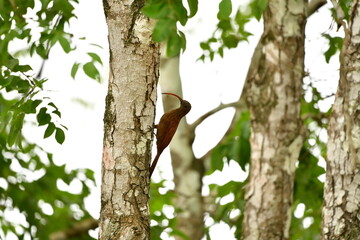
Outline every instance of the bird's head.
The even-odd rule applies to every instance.
[[[188,101],[184,100],[179,96],[173,93],[161,93],[164,94],[171,95],[176,97],[179,99],[181,106],[180,106],[184,111],[186,115],[191,109],[191,105]]]

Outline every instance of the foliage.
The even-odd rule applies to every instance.
[[[326,131],[331,108],[325,112],[319,109],[319,103],[329,96],[322,96],[321,89],[315,88],[312,79],[309,84],[304,84],[304,90],[312,96],[306,100],[304,95],[301,101],[301,114],[308,132],[298,160],[295,177],[293,201],[293,215],[291,223],[291,239],[320,239],[321,229],[321,211],[323,199],[323,183],[320,179],[324,177],[325,169],[320,166],[326,157],[326,139],[321,137],[320,133]],[[208,56],[212,61],[217,54],[223,57],[225,48],[231,49],[237,47],[240,41],[246,41],[251,34],[245,28],[246,24],[253,18],[260,19],[267,4],[267,0],[252,0],[245,10],[239,9],[234,13],[231,0],[220,0],[217,17],[219,21],[216,29],[211,37],[200,45],[204,52],[199,59],[204,61]],[[206,200],[206,217],[212,218],[215,223],[223,222],[236,229],[235,234],[238,239],[241,235],[242,213],[245,205],[243,188],[247,180],[243,182],[230,181],[222,185],[210,184],[210,196],[203,196]],[[206,174],[212,174],[217,170],[222,171],[224,165],[234,160],[245,170],[250,158],[250,146],[249,141],[250,131],[249,112],[243,113],[234,130],[223,142],[214,148],[212,152],[210,168]],[[157,225],[152,231],[157,231],[156,239],[160,239],[160,233],[164,231],[169,227],[176,227],[172,217],[166,226],[160,224],[167,218],[162,212],[164,206],[171,204],[171,190],[165,194],[166,204],[157,207]],[[329,41],[329,47],[324,53],[325,60],[328,64],[330,59],[342,48],[343,37],[335,37],[327,33],[322,35]],[[344,19],[348,21],[351,0],[339,1],[339,5],[344,12]],[[300,217],[294,214],[300,203],[306,207]],[[234,198],[226,204],[221,204],[221,200],[230,195]],[[207,226],[205,236],[210,240],[209,230],[211,226]],[[336,22],[335,10],[331,9]],[[152,188],[153,192],[157,190]]]
[[[318,178],[326,172],[318,164],[319,159],[312,154],[309,150],[310,146],[307,142],[301,151],[299,158],[298,166],[296,170],[294,189],[293,211],[295,211],[297,205],[301,203],[305,205],[305,209],[302,217],[298,218],[294,216],[292,217],[291,228],[291,239],[305,240],[308,239],[320,239],[321,227],[321,210],[323,198],[323,183]],[[304,228],[304,222],[305,218],[313,222],[308,227]]]
[[[265,8],[267,5],[267,0],[254,0],[250,2],[245,10],[240,8],[235,12],[235,17],[231,17],[232,11],[232,0],[222,0],[219,4],[219,10],[217,16],[219,21],[217,25],[217,29],[214,31],[213,36],[206,41],[200,43],[200,47],[202,48],[204,52],[198,59],[204,61],[206,57],[209,57],[211,61],[214,59],[215,53],[224,58],[224,49],[227,48],[227,49],[236,48],[240,42],[249,40],[247,38],[253,34],[245,29],[246,24],[253,18],[255,18],[259,21]]]
[[[47,239],[52,232],[68,228],[75,221],[90,217],[84,207],[83,200],[89,193],[89,187],[95,183],[92,171],[85,169],[69,171],[63,166],[57,166],[54,162],[51,154],[35,144],[28,142],[22,134],[22,129],[29,121],[27,116],[34,115],[38,126],[45,126],[44,139],[53,136],[58,143],[62,144],[65,140],[66,127],[61,124],[61,113],[55,103],[45,96],[43,87],[47,79],[40,78],[41,68],[38,74],[32,65],[23,62],[22,56],[39,57],[45,60],[48,59],[51,49],[58,44],[66,54],[76,49],[72,41],[73,35],[66,30],[71,19],[75,18],[74,7],[78,2],[77,0],[31,0],[27,1],[0,1],[0,67],[0,166],[0,224],[1,228],[0,235],[2,237],[11,232],[20,239],[26,236],[32,239]],[[60,190],[61,183],[68,185],[74,182],[81,183],[81,190],[77,193],[71,193],[65,190]],[[14,211],[25,217],[25,220],[12,222],[5,217]],[[86,74],[96,79],[95,66],[83,64],[83,68]],[[90,63],[99,62],[99,57],[95,54],[88,53],[91,58]],[[73,71],[73,78],[77,71]],[[25,45],[24,49],[18,48]]]
[[[243,215],[245,204],[244,193],[245,195],[244,187],[247,181],[242,182],[230,181],[223,185],[212,184],[209,186],[211,194],[213,201],[209,207],[209,215],[214,221],[216,223],[224,222],[231,228],[235,228],[235,235],[237,239],[241,238],[242,227]],[[232,195],[234,199],[225,204],[221,204],[221,200]],[[212,225],[206,228],[206,233],[207,239],[211,239],[208,232]]]
[[[97,53],[93,52],[88,52],[87,55],[90,59],[89,62],[83,63],[79,62],[75,62],[72,67],[71,70],[71,76],[74,80],[75,78],[77,73],[80,67],[81,67],[86,75],[90,78],[95,80],[100,83],[101,81],[101,75],[97,67],[98,65],[103,66],[103,63],[100,57]],[[102,47],[98,45],[94,44],[90,44],[98,48],[102,49]]]
[[[330,10],[333,18],[335,22],[340,23],[338,22],[344,20],[348,21],[350,16],[350,11],[351,5],[353,1],[351,0],[343,0],[341,1],[337,1],[336,4],[338,4],[335,8],[333,4],[333,6]]]
[[[197,11],[198,7],[198,0],[189,0],[187,1],[189,9],[189,13],[185,8],[181,0],[168,1],[164,0],[147,0],[142,10],[145,15],[149,17],[158,20],[153,31],[153,40],[157,42],[166,42],[167,49],[166,52],[168,57],[173,57],[179,54],[181,50],[185,50],[186,46],[186,39],[184,33],[178,29],[177,25],[178,21],[183,27],[187,22],[187,20],[195,15]]]
[[[36,239],[48,239],[50,234],[57,231],[70,228],[74,221],[78,221],[92,217],[85,209],[83,199],[88,196],[95,180],[92,171],[88,169],[83,169],[68,171],[64,165],[59,166],[55,164],[50,153],[47,153],[42,149],[34,144],[29,144],[23,140],[21,149],[7,149],[4,132],[0,133],[0,146],[1,150],[0,159],[0,198],[0,223],[1,229],[0,234],[1,238],[11,232],[17,235],[19,239],[27,238]],[[71,193],[67,191],[67,187],[63,189],[59,189],[59,185],[68,186],[75,183],[80,184],[81,187],[77,193]],[[17,214],[17,220],[12,221],[7,216]],[[90,239],[87,235],[77,237],[77,239]],[[25,215],[25,220],[18,215]]]
[[[247,111],[242,113],[235,127],[234,131],[227,136],[223,144],[219,144],[213,149],[211,157],[211,165],[210,174],[216,170],[222,170],[224,162],[224,158],[229,164],[230,160],[235,160],[239,164],[243,171],[245,171],[245,165],[249,164],[250,158],[250,144],[249,140],[250,134],[250,113]]]
[[[343,38],[339,37],[333,37],[329,34],[323,34],[323,38],[324,36],[329,42],[329,46],[325,53],[324,54],[325,59],[328,64],[330,60],[338,51],[341,51],[342,46],[343,42]]]
[[[300,240],[313,239],[320,239],[321,229],[321,211],[323,199],[323,183],[318,179],[325,174],[324,168],[319,166],[319,161],[326,159],[326,144],[323,139],[319,136],[321,130],[325,131],[327,127],[330,110],[324,113],[319,108],[319,102],[325,99],[316,87],[314,87],[311,80],[308,84],[304,84],[305,92],[309,93],[311,97],[307,102],[303,97],[301,105],[301,113],[308,130],[308,134],[300,154],[296,171],[294,189],[293,212],[300,203],[305,205],[304,212],[300,218],[293,216],[291,224],[291,238]],[[307,221],[311,221],[310,225],[303,225]]]
[[[151,230],[150,234],[152,239],[162,239],[161,236],[163,233],[167,233],[170,236],[182,236],[185,240],[187,237],[176,228],[177,221],[174,215],[169,216],[168,212],[175,209],[173,209],[173,205],[173,200],[176,196],[176,193],[172,190],[165,187],[166,181],[162,180],[161,182],[157,183],[152,182],[150,189],[150,202],[151,226]]]

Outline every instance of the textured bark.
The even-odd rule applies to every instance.
[[[204,220],[203,199],[201,194],[203,173],[202,162],[195,158],[192,148],[195,135],[194,131],[190,129],[184,118],[180,124],[176,133],[170,145],[170,150],[174,175],[175,189],[177,196],[174,202],[174,206],[177,211],[177,228],[193,240],[199,240],[203,237],[204,231]],[[179,57],[169,59],[162,57],[160,71],[160,85],[163,92],[171,92],[182,96],[182,91],[179,70]],[[163,99],[164,111],[166,112],[179,106],[179,102],[177,99],[164,94]],[[181,237],[175,237],[176,239],[184,239]]]
[[[104,121],[104,143],[102,165],[101,207],[99,239],[113,240],[124,239],[150,239],[149,182],[149,165],[151,157],[152,129],[154,122],[156,95],[156,85],[158,76],[159,56],[159,46],[151,41],[152,27],[152,22],[140,12],[145,1],[124,1],[107,0],[103,1],[109,36],[110,60],[110,74]]]
[[[360,170],[359,172],[360,163],[360,70],[360,2],[356,0],[353,4],[351,14],[349,25],[345,37],[341,54],[340,80],[333,107],[329,123],[328,134],[329,136],[327,148],[327,168],[324,192],[322,239],[331,240],[339,239],[343,240],[360,239]]]
[[[264,32],[255,51],[249,71],[245,88],[246,99],[251,113],[251,155],[250,180],[247,186],[245,198],[247,202],[245,207],[243,225],[243,239],[260,240],[289,239],[289,230],[291,218],[291,212],[295,166],[303,141],[302,122],[300,118],[300,108],[302,89],[302,83],[304,63],[304,32],[306,20],[306,3],[302,0],[270,0],[264,14]]]

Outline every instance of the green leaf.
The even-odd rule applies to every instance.
[[[58,143],[61,144],[65,141],[65,135],[64,131],[60,128],[56,128],[55,138]]]
[[[174,2],[176,3],[171,5],[172,9],[174,12],[176,16],[178,21],[184,26],[186,23],[188,19],[187,12],[183,5],[182,6],[182,1],[176,1]]]
[[[210,61],[213,61],[215,54],[215,52],[214,51],[210,51],[209,55],[210,59]]]
[[[34,114],[36,112],[36,108],[41,104],[42,100],[36,99],[38,100],[34,100],[32,103],[32,106],[31,106],[33,110],[34,112],[35,110]]]
[[[28,100],[23,104],[21,106],[22,111],[27,114],[32,114],[36,113],[36,109],[38,105],[43,101],[39,100],[32,100],[30,99]]]
[[[49,103],[48,104],[48,105],[56,109],[58,109],[56,105],[52,102],[51,102]]]
[[[159,20],[158,20],[153,31],[153,40],[156,42],[161,42],[166,39],[173,33],[176,31],[176,21],[171,19],[161,19]]]
[[[236,48],[239,42],[238,38],[234,35],[233,34],[227,35],[228,34],[223,34],[222,39],[224,43],[225,46],[229,48]]]
[[[246,23],[248,23],[250,20],[249,16],[248,16],[244,14],[239,10],[239,12],[238,10],[235,16],[235,21],[239,26],[240,27],[243,29]]]
[[[25,72],[31,71],[33,69],[28,65],[17,65],[14,69],[14,71]]]
[[[10,69],[12,70],[13,69],[19,64],[19,60],[17,59],[11,58],[13,59],[9,59],[6,63],[5,66]]]
[[[218,28],[219,28],[225,32],[227,31],[231,31],[232,30],[232,26],[230,20],[228,19],[224,20],[220,20],[218,24],[217,23]]]
[[[36,53],[41,57],[44,59],[47,59],[48,57],[48,52],[44,47],[43,45],[38,45],[40,46],[35,46]]]
[[[54,110],[52,113],[56,114],[60,119],[61,117],[61,112],[58,110]]]
[[[59,39],[59,42],[65,53],[69,53],[72,49],[70,44],[70,40],[62,36],[59,36],[58,41]]]
[[[100,76],[99,72],[95,66],[93,62],[89,62],[83,65],[83,69],[86,75],[95,80],[100,80]]]
[[[101,64],[102,65],[103,64],[101,59],[98,54],[97,54],[93,52],[88,52],[87,54],[91,57],[94,62],[97,62]]]
[[[225,20],[229,18],[232,11],[232,4],[231,0],[222,0],[219,5],[219,10],[217,16],[218,19],[221,20]]]
[[[85,169],[85,174],[87,178],[88,179],[89,179],[95,182],[95,174],[93,170],[89,169]]]
[[[201,41],[200,46],[203,50],[209,50],[210,48],[209,44],[206,42],[202,42]]]
[[[44,107],[42,107],[37,115],[37,119],[39,126],[45,125],[49,123],[50,123],[51,119],[50,113],[49,115],[46,111],[48,110]]]
[[[142,8],[142,12],[147,16],[151,18],[156,19],[166,18],[170,15],[170,11],[169,4],[165,3],[167,2],[162,1],[155,3],[151,3],[150,1],[146,1],[146,3],[144,7]]]
[[[324,37],[329,40],[329,46],[328,50],[324,53],[325,59],[328,64],[332,56],[334,56],[337,52],[341,50],[343,42],[343,38],[339,37],[333,37],[328,34],[323,34]]]
[[[167,47],[166,52],[168,57],[173,57],[179,54],[182,48],[183,49],[184,49],[186,45],[186,42],[185,35],[180,32],[180,36],[177,34],[176,33],[171,35],[170,36],[167,42]]]
[[[220,145],[220,146],[215,147],[213,151],[212,150],[211,159],[211,168],[210,173],[211,173],[216,170],[222,170],[224,165],[224,161],[223,159],[226,152],[226,148],[224,145]]]
[[[80,65],[80,63],[75,62],[72,67],[71,70],[71,76],[74,80],[75,78],[75,77]]]
[[[10,131],[7,137],[7,142],[10,147],[13,146],[15,142],[19,141],[21,134],[21,132],[23,125],[25,115],[24,113],[20,113],[20,114],[14,116],[12,121],[11,122]]]
[[[267,0],[254,0],[249,4],[250,10],[251,8],[252,13],[258,21],[260,20],[265,9],[267,5]]]
[[[50,122],[48,125],[48,127],[47,127],[44,134],[44,138],[46,138],[52,135],[54,132],[56,128],[54,123]]]
[[[188,4],[190,12],[188,17],[190,18],[194,16],[197,13],[198,9],[198,0],[188,0]]]
[[[224,56],[223,47],[220,47],[218,50],[219,55],[223,58]]]

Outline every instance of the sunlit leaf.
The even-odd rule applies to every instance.
[[[101,64],[102,65],[103,64],[101,59],[99,55],[98,54],[91,52],[86,53],[91,57],[94,62],[97,62]]]
[[[59,36],[59,42],[65,53],[69,53],[72,49],[70,44],[70,40],[62,36]]]
[[[220,20],[224,20],[228,19],[232,11],[232,4],[231,0],[222,0],[219,5],[219,13],[218,11],[217,18]]]
[[[96,67],[93,62],[89,62],[83,65],[83,69],[86,75],[95,80],[99,80],[100,76],[98,69]]]

